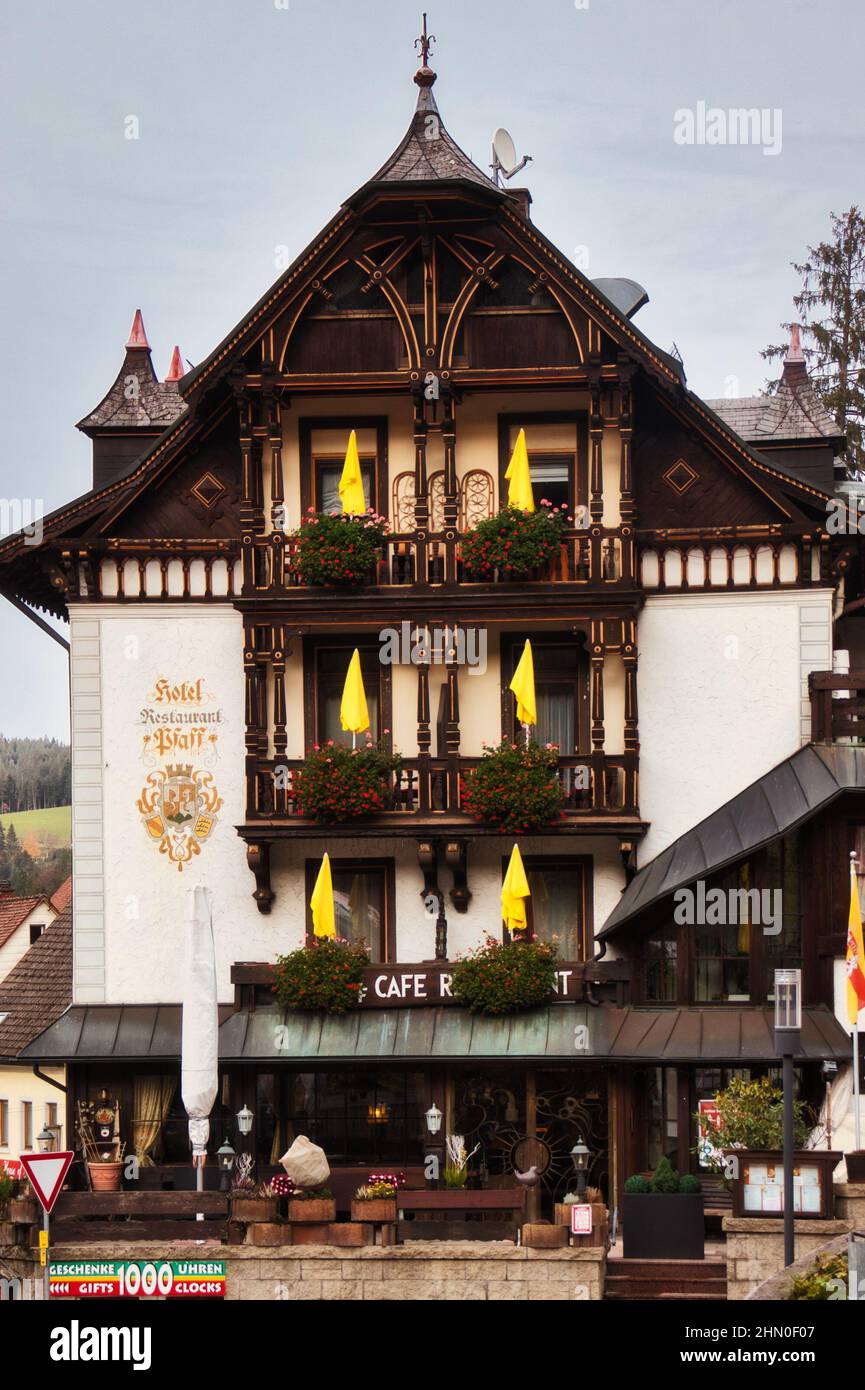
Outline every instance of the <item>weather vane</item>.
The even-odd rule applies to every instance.
[[[421,58],[422,67],[428,67],[433,44],[437,41],[435,35],[428,35],[427,30],[427,13],[423,13],[423,32],[421,36],[415,40],[414,46]]]

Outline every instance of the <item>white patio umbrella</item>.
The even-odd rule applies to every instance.
[[[210,1130],[209,1118],[218,1091],[218,1007],[215,956],[212,921],[212,894],[201,884],[189,890],[187,897],[184,983],[182,1003],[182,1068],[181,1095],[188,1117],[189,1135],[196,1172],[196,1188],[203,1191],[204,1167]]]

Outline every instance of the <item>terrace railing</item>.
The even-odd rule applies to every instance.
[[[809,688],[811,708],[811,738],[815,743],[842,740],[853,742],[865,742],[865,671],[853,671],[843,674],[828,672],[812,672],[809,676]]]

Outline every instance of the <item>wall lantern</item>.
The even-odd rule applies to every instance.
[[[236,1159],[236,1152],[227,1138],[217,1151],[216,1156],[220,1172],[220,1190],[229,1191],[230,1178]]]
[[[390,1119],[389,1106],[385,1104],[368,1105],[367,1119],[368,1125],[384,1125],[388,1124]]]
[[[36,1142],[38,1152],[43,1153],[53,1152],[55,1143],[55,1133],[46,1125],[37,1137]]]
[[[779,1032],[797,1031],[801,1029],[802,1019],[802,971],[798,969],[783,969],[774,971],[775,991],[775,1029]]]
[[[425,1118],[428,1131],[431,1135],[435,1135],[440,1131],[443,1117],[441,1112],[434,1103],[425,1114]]]
[[[590,1151],[580,1137],[570,1154],[574,1169],[578,1173],[585,1173],[587,1169],[590,1155]]]
[[[245,1104],[243,1108],[238,1112],[236,1117],[239,1133],[244,1136],[250,1134],[252,1129],[254,1116]]]

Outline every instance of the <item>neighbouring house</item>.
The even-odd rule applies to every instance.
[[[61,1064],[40,1068],[37,1063],[19,1061],[20,1051],[68,1009],[72,994],[72,912],[68,908],[43,931],[0,984],[0,1163],[15,1162],[22,1152],[34,1151],[37,1136],[45,1126],[56,1131],[55,1148],[63,1148],[70,1135],[66,1114],[65,1067]]]
[[[10,881],[0,881],[0,983],[4,980],[17,963],[41,934],[57,917],[60,910],[48,897],[40,895],[20,897],[15,894]]]
[[[416,73],[417,108],[395,152],[347,198],[325,228],[204,361],[184,376],[178,354],[160,390],[139,313],[115,384],[82,426],[93,439],[93,489],[46,518],[40,547],[17,535],[0,544],[0,590],[70,622],[74,881],[74,981],[70,1007],[21,1049],[22,1062],[67,1067],[69,1099],[118,1099],[122,1137],[155,1184],[192,1184],[179,1088],[184,918],[189,884],[212,889],[220,1005],[222,1082],[211,1145],[239,1141],[234,1115],[252,1110],[251,1148],[263,1177],[299,1133],[323,1145],[335,1171],[420,1167],[430,1142],[425,1116],[435,1103],[446,1132],[464,1134],[480,1181],[499,1186],[534,1164],[542,1178],[535,1199],[546,1216],[573,1181],[570,1152],[581,1138],[590,1150],[589,1178],[615,1206],[626,1178],[670,1154],[682,1169],[697,1168],[695,1110],[735,1073],[764,1074],[777,1068],[772,1029],[775,967],[803,968],[805,1014],[797,1072],[800,1095],[820,1104],[824,1062],[848,1065],[851,1045],[840,1002],[850,850],[865,860],[865,583],[862,537],[828,532],[840,440],[815,403],[794,337],[779,396],[709,405],[688,388],[681,360],[653,344],[636,321],[646,293],[630,280],[591,281],[536,226],[528,191],[497,186],[446,131],[427,64]],[[500,892],[514,839],[526,860],[530,931],[559,948],[558,994],[533,1012],[499,1020],[473,1014],[448,995],[453,960],[503,931]],[[552,745],[562,814],[539,829],[507,835],[469,812],[464,785],[489,745],[522,738],[510,685],[527,638],[534,644],[538,743]],[[339,699],[353,651],[359,652],[373,737],[403,757],[371,815],[327,823],[309,813],[299,793],[314,745],[345,741]],[[311,940],[310,891],[327,850],[341,936],[367,943],[371,960],[360,1005],[342,1017],[280,1009],[272,997],[273,962]],[[350,431],[355,430],[365,500],[390,526],[367,570],[348,583],[336,547],[329,583],[306,583],[296,560],[301,520],[335,510]],[[523,429],[535,498],[566,509],[561,537],[541,564],[470,569],[467,538],[506,507],[508,464]],[[758,920],[677,922],[673,895],[703,888],[784,893],[771,935]],[[441,661],[425,647],[383,660],[386,633],[444,632]]]
[[[72,898],[72,875],[70,874],[56,890],[51,897],[51,904],[55,911],[59,914],[65,911],[71,906]]]

